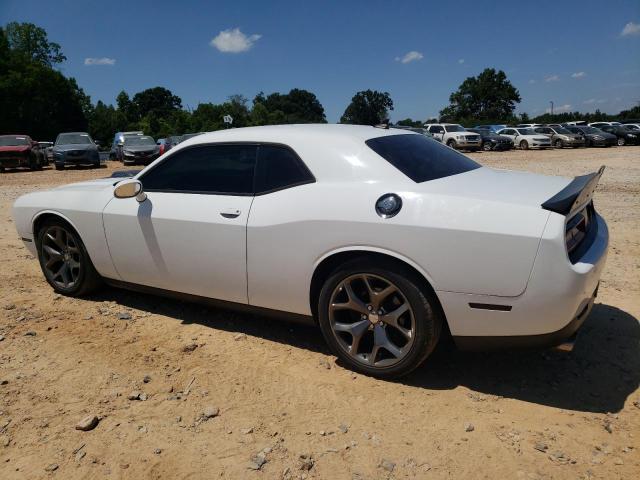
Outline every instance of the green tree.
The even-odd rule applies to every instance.
[[[285,119],[281,123],[295,124],[300,123],[326,123],[326,118],[323,106],[312,92],[302,89],[291,89],[288,94],[273,93],[266,97],[261,91],[254,99],[254,105],[261,104],[265,107],[267,111],[275,114],[269,121],[270,123],[277,119],[281,120],[283,114]]]
[[[6,38],[10,49],[18,56],[22,57],[27,60],[37,62],[50,67],[56,64],[64,62],[66,58],[61,51],[61,46],[54,42],[50,42],[45,30],[31,23],[25,23],[11,22],[6,25]]]
[[[400,120],[396,122],[396,125],[402,126],[415,127],[422,127],[423,124],[424,123],[418,120],[413,120],[410,118],[405,118],[407,119]]]
[[[341,118],[339,123],[370,125],[380,124],[388,119],[388,114],[389,110],[393,110],[393,102],[388,92],[382,92],[367,90],[358,92],[354,95]]]
[[[156,116],[164,116],[182,107],[180,96],[173,95],[171,91],[163,87],[154,87],[143,90],[132,97],[132,102],[137,114],[142,117],[152,114]]]
[[[512,118],[516,105],[522,100],[518,91],[507,78],[505,73],[501,70],[497,71],[492,68],[487,68],[476,77],[468,77],[460,86],[457,91],[452,93],[449,98],[450,104],[440,112],[441,120],[462,123],[469,120],[481,123],[501,123]]]

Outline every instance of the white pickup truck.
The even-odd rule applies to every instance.
[[[458,124],[440,123],[442,124],[425,124],[424,126],[433,136],[437,140],[454,149],[479,150],[481,147],[481,136],[476,133],[467,131],[464,127]]]

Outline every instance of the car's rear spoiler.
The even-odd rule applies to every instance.
[[[563,215],[567,215],[573,212],[580,206],[588,202],[592,195],[604,171],[605,167],[604,165],[596,172],[585,175],[575,177],[568,185],[555,195],[546,201],[541,205],[543,209],[549,210]]]

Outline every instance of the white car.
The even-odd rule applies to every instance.
[[[443,123],[441,124],[425,124],[424,126],[435,139],[448,146],[455,149],[479,150],[482,146],[481,137],[478,133],[467,131],[463,126],[456,124]]]
[[[407,131],[348,125],[285,125],[234,129],[204,134],[178,145],[132,178],[105,178],[27,194],[15,201],[13,215],[20,238],[39,260],[44,276],[57,293],[74,296],[85,294],[105,284],[191,299],[216,300],[215,304],[294,316],[318,324],[331,349],[347,366],[373,376],[390,377],[406,374],[423,363],[445,332],[450,331],[459,347],[470,349],[521,346],[569,345],[593,304],[608,249],[608,227],[593,206],[592,194],[603,171],[571,179],[487,168],[428,137]]]
[[[534,148],[542,149],[543,148],[551,148],[551,139],[544,135],[538,133],[530,128],[509,127],[496,132],[499,134],[509,138],[513,141],[515,146],[523,150]]]

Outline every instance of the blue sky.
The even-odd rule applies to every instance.
[[[337,121],[355,92],[368,88],[389,91],[395,103],[392,120],[409,117],[424,119],[434,115],[448,103],[448,96],[464,79],[489,67],[503,69],[524,98],[517,110],[534,115],[544,112],[553,100],[556,111],[570,110],[617,112],[640,102],[640,0],[598,1],[475,2],[377,1],[194,1],[108,1],[0,0],[0,22],[29,21],[44,27],[52,40],[61,44],[68,60],[59,67],[65,74],[75,77],[94,102],[99,99],[111,104],[122,88],[132,94],[149,87],[164,86],[182,98],[184,107],[195,108],[199,102],[222,102],[231,94],[240,93],[252,99],[257,92],[286,92],[295,87],[313,91],[324,105],[329,122]]]

